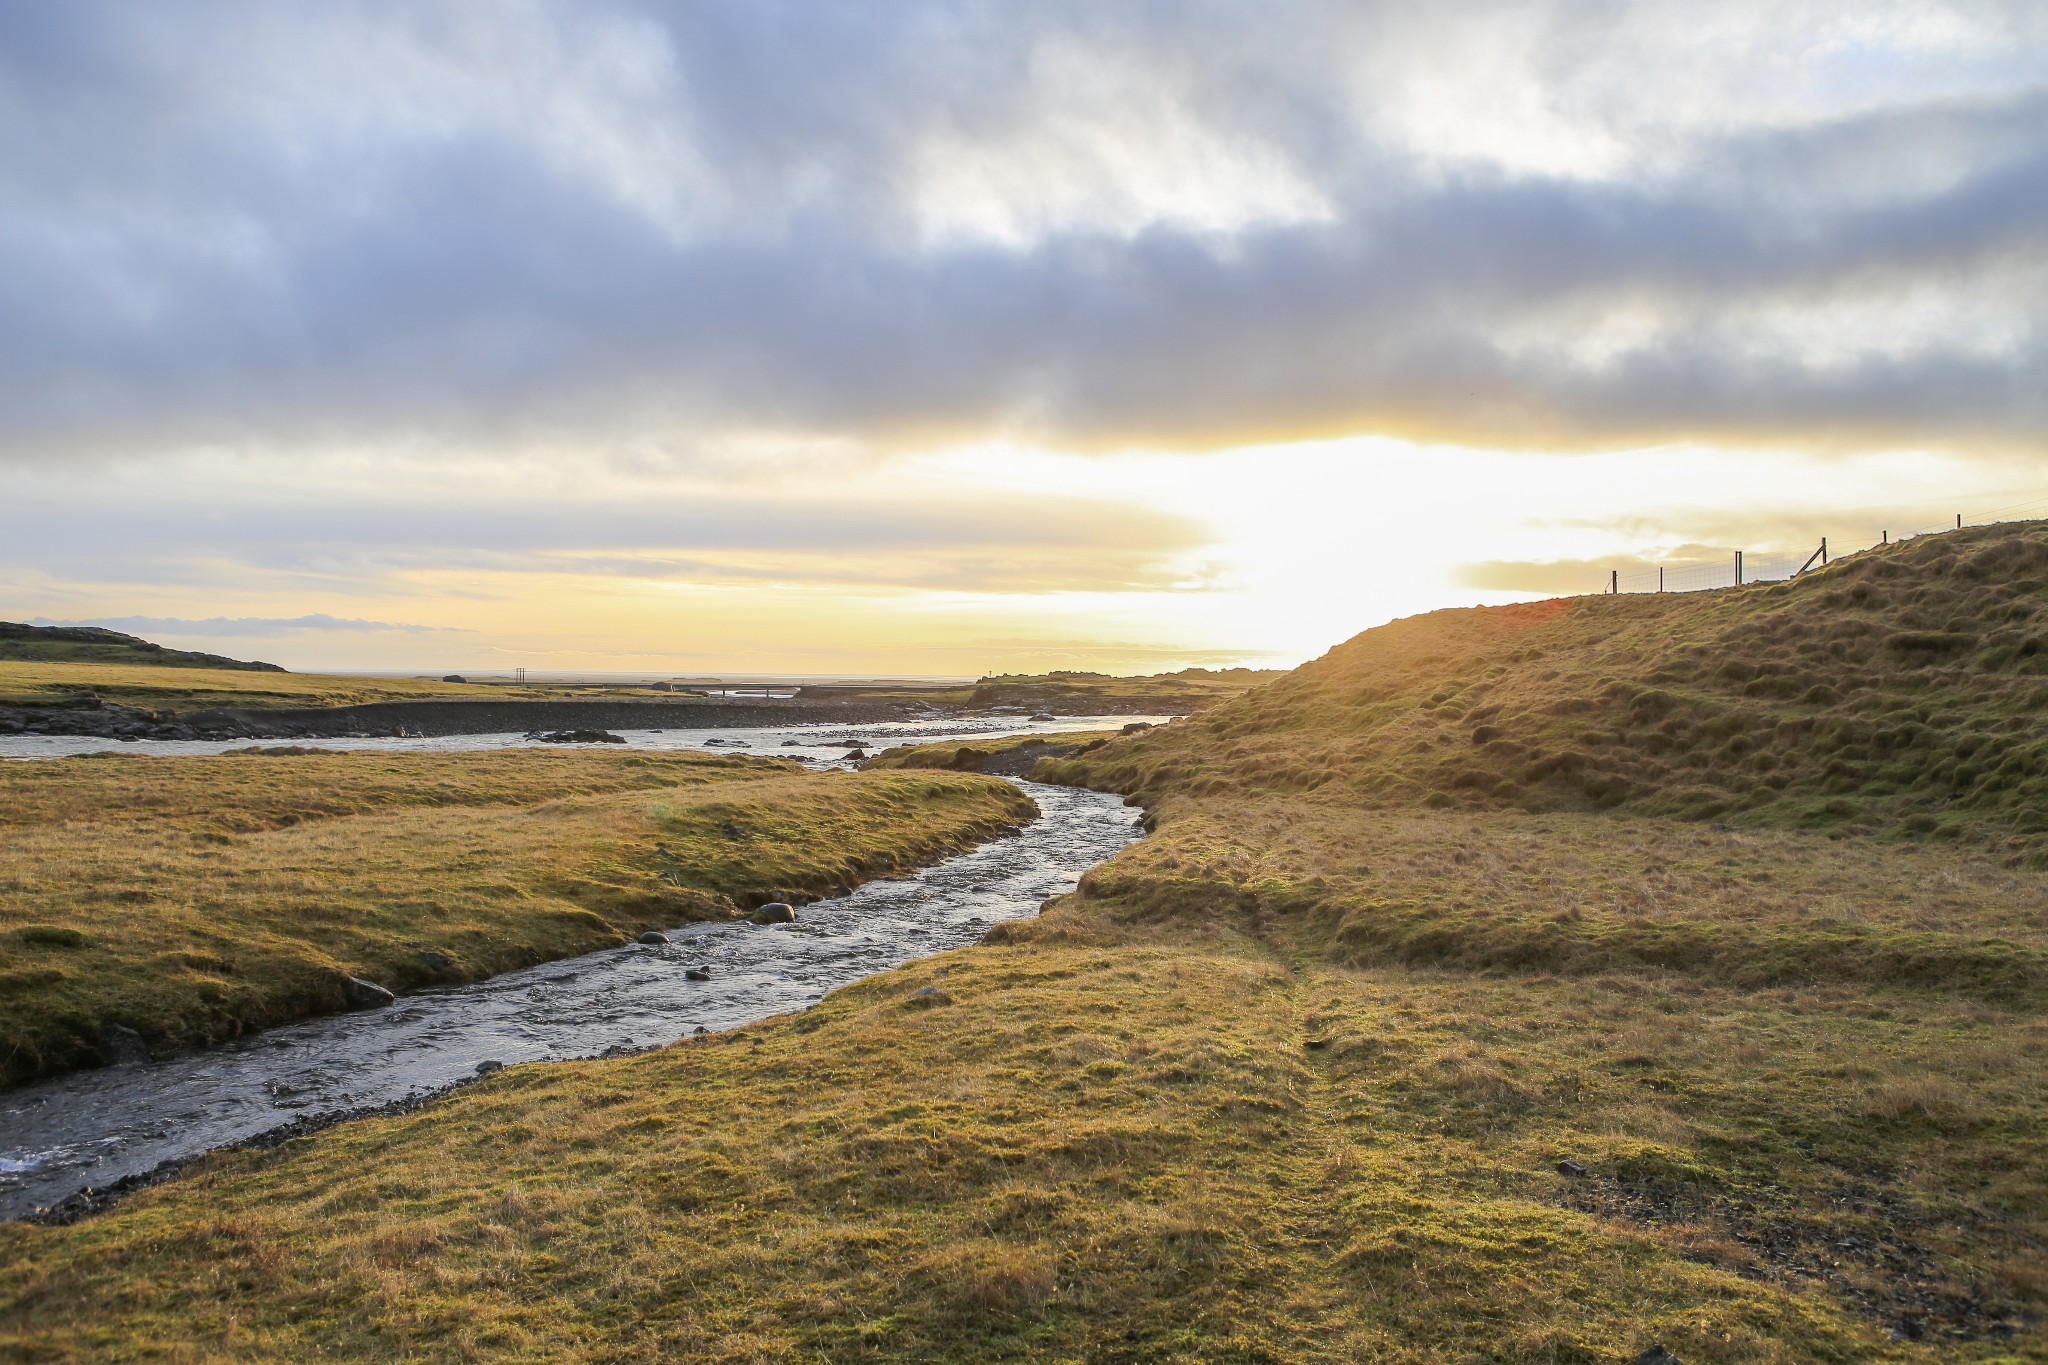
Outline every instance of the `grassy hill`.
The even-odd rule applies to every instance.
[[[97,627],[41,627],[19,623],[0,622],[0,660],[51,662],[96,663],[271,672],[285,672],[279,665],[239,660],[213,654],[171,649],[136,636]]]
[[[976,708],[1010,707],[1070,714],[1139,714],[1149,712],[1180,715],[1208,708],[1280,676],[1281,672],[1240,668],[1217,670],[1191,668],[1158,675],[1122,676],[1063,670],[1041,675],[992,675],[967,686],[919,691],[918,695],[936,703]]]
[[[1328,792],[1378,808],[1545,812],[1601,811],[1898,836],[1987,839],[2012,852],[2037,853],[2048,830],[2048,738],[2039,719],[2048,703],[2048,523],[2024,523],[1959,531],[1870,551],[1790,582],[1709,593],[1581,597],[1509,607],[1436,612],[1368,631],[1268,687],[1060,768],[1061,779],[1137,792],[1150,799],[1210,792]]]
[[[1785,585],[1436,614],[1370,631],[1293,674],[1175,723],[1039,765],[1036,774],[1131,793],[1153,830],[1033,920],[996,925],[982,946],[878,975],[801,1014],[632,1059],[511,1069],[425,1112],[344,1127],[264,1153],[228,1153],[73,1228],[0,1227],[0,1354],[128,1358],[1341,1362],[1631,1362],[1659,1344],[1686,1365],[2048,1360],[2048,872],[2040,868],[2045,528],[2025,524],[1914,541]]]

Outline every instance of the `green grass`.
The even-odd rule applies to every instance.
[[[722,756],[508,751],[453,756],[272,750],[188,758],[103,755],[0,765],[0,831],[9,853],[0,875],[0,1077],[12,1082],[91,1061],[103,1022],[136,1028],[159,1050],[194,1047],[343,1005],[343,975],[363,976],[395,990],[480,976],[619,943],[641,930],[726,915],[787,894],[818,896],[955,852],[1031,816],[1030,802],[1006,782],[948,774],[812,774],[787,761]]]
[[[208,653],[171,649],[134,636],[99,628],[39,627],[0,621],[0,660],[56,662],[133,664],[160,667],[282,671],[277,665],[237,660]]]

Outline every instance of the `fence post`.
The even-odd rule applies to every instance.
[[[1820,548],[1821,552],[1821,563],[1823,567],[1826,567],[1829,561],[1828,556],[1828,542],[1825,536],[1822,539]]]
[[[1618,569],[1610,571],[1610,591],[1611,595],[1618,595]]]
[[[1743,582],[1743,552],[1738,549],[1735,553],[1735,585],[1740,586]]]
[[[1661,595],[1665,590],[1665,572],[1664,567],[1660,565],[1658,571],[1658,591]]]
[[[1881,534],[1883,539],[1883,544],[1888,546],[1889,540],[1888,530],[1884,530]]]
[[[1956,524],[1955,529],[1962,530],[1962,518],[1961,514],[1956,514]]]

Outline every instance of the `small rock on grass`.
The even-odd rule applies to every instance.
[[[1584,1177],[1587,1173],[1587,1168],[1582,1164],[1570,1159],[1562,1159],[1556,1163],[1556,1169],[1559,1174],[1574,1178]]]
[[[666,935],[657,931],[649,931],[639,934],[636,941],[641,944],[653,946],[667,945],[670,941]]]
[[[907,998],[909,1003],[914,1003],[924,1007],[952,1004],[955,998],[942,989],[932,986],[925,986],[914,992]]]
[[[99,1034],[99,1054],[102,1065],[112,1066],[145,1064],[153,1060],[153,1055],[146,1041],[138,1031],[120,1024],[108,1022],[101,1024]]]
[[[1670,1353],[1660,1344],[1654,1344],[1634,1358],[1633,1365],[1683,1365],[1679,1358]]]
[[[343,991],[346,1002],[352,1008],[360,1009],[381,1007],[392,1003],[395,999],[394,993],[378,984],[352,976],[345,976],[343,980]]]

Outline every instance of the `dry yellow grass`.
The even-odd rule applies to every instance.
[[[617,943],[641,930],[731,913],[779,891],[821,895],[889,870],[929,862],[1030,816],[1030,803],[1009,783],[955,774],[809,774],[790,761],[736,757],[516,750],[458,755],[273,751],[190,758],[107,755],[0,765],[0,829],[9,850],[0,875],[0,1074],[13,1081],[92,1059],[103,1022],[135,1027],[157,1048],[193,1047],[303,1015],[341,1008],[343,974],[364,976],[395,989],[483,975]]]
[[[0,660],[0,705],[36,705],[90,692],[106,702],[143,710],[188,711],[212,708],[280,708],[346,706],[379,702],[447,699],[538,700],[628,695],[645,700],[646,692],[615,693],[610,690],[468,685],[421,679],[386,678],[103,663]]]
[[[0,1348],[24,1359],[720,1361],[843,1360],[1618,1361],[1659,1340],[1688,1363],[2038,1358],[2035,1347],[1985,1334],[2038,1300],[2039,1150],[2048,1032],[2026,1024],[2011,1056],[1982,1046],[1997,1016],[1937,1001],[1872,1013],[1860,997],[1806,989],[1757,996],[1681,979],[1498,980],[1288,965],[1221,926],[1202,947],[1098,921],[1095,945],[1048,941],[981,948],[911,966],[839,992],[807,1014],[625,1060],[516,1068],[422,1112],[334,1129],[269,1152],[224,1155],[83,1225],[0,1228]],[[1865,1115],[1872,1087],[1939,1073],[2002,1117]],[[1926,1341],[1891,1340],[1903,1312],[1924,1314]],[[1974,1342],[1946,1337],[1951,1307],[1973,1324]],[[1552,1169],[1567,1156],[1590,1168],[1577,1180]]]

